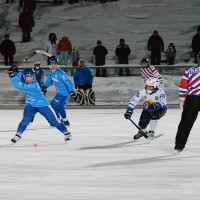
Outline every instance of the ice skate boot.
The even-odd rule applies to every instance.
[[[153,140],[154,138],[154,131],[150,131],[147,133],[148,139]]]
[[[70,132],[66,132],[68,133],[64,134],[64,139],[65,141],[69,141],[72,140],[72,136]]]
[[[70,126],[70,123],[68,119],[66,120],[61,119],[61,122],[65,124],[66,126]]]
[[[144,136],[142,135],[141,131],[137,131],[139,132],[135,135],[134,135],[133,139],[136,140]],[[143,129],[142,130],[145,134],[146,132],[147,134],[146,129]]]
[[[184,145],[180,145],[176,144],[174,148],[176,154],[177,153],[178,154],[182,152],[184,147],[182,146]]]
[[[12,143],[16,143],[20,138],[21,140],[21,136],[17,134],[16,134],[11,140]]]

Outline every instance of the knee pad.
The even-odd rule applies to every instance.
[[[155,112],[150,112],[150,119],[153,120],[158,120],[159,118],[159,114]]]
[[[80,105],[84,105],[82,104],[86,103],[86,97],[85,93],[83,89],[78,89],[77,92],[78,101]]]
[[[152,112],[150,112],[150,119],[155,120],[157,120],[164,116],[166,112],[166,110],[162,109],[160,109],[160,110]]]
[[[86,89],[87,100],[88,98],[88,103],[95,105],[95,94],[92,88],[87,90]]]

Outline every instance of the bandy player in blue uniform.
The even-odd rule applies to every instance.
[[[57,93],[53,100],[51,101],[51,105],[54,110],[56,114],[58,119],[59,119],[67,126],[71,125],[70,124],[68,118],[67,120],[67,116],[65,108],[68,97],[70,95],[73,100],[75,100],[78,98],[77,97],[74,91],[74,85],[73,83],[63,70],[60,69],[58,64],[59,62],[57,58],[52,58],[49,60],[50,70],[52,71],[50,71],[46,81],[42,89],[43,92],[46,93],[48,87],[55,85],[56,89],[56,93]]]
[[[19,125],[17,130],[17,134],[13,137],[11,141],[15,143],[20,139],[22,134],[26,129],[27,126],[35,115],[38,112],[46,118],[50,125],[56,127],[59,131],[63,133],[65,141],[71,140],[71,134],[67,129],[65,125],[57,119],[55,114],[52,108],[51,107],[49,102],[42,92],[39,85],[35,80],[34,75],[34,71],[32,68],[28,68],[23,71],[23,77],[24,81],[23,81],[15,75],[16,73],[14,69],[14,67],[10,67],[8,71],[9,76],[11,79],[11,81],[15,88],[23,92],[24,94],[25,100],[26,102],[23,114],[23,118]]]

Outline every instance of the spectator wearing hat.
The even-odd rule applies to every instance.
[[[154,65],[160,65],[161,55],[161,50],[163,53],[164,49],[164,45],[162,37],[158,34],[158,30],[157,32],[156,29],[150,37],[147,44],[148,51],[152,52],[151,53],[151,64]]]
[[[12,65],[13,65],[13,56],[14,56],[16,52],[16,48],[14,42],[9,39],[9,34],[5,34],[4,38],[5,38],[2,42],[0,46],[0,50],[2,55],[4,56],[4,60],[5,66]]]
[[[107,49],[105,49],[107,48],[103,46],[100,40],[97,41],[97,46],[94,48],[93,53],[95,56],[95,62],[96,66],[101,66],[105,65],[105,58],[108,53]],[[102,71],[102,76],[105,77],[107,76],[107,73],[106,68],[96,68],[96,76],[99,77],[101,76],[101,69]]]
[[[46,73],[46,71],[45,70],[41,68],[39,60],[38,62],[37,60],[34,64],[35,78],[37,82],[38,82],[41,89],[42,89],[42,88],[44,85],[44,81]]]
[[[193,36],[192,43],[192,49],[194,53],[195,59],[195,63],[197,63],[197,55],[200,51],[200,26],[198,26],[197,31],[197,33]]]
[[[128,56],[130,55],[131,51],[128,45],[124,43],[126,42],[125,41],[124,39],[120,39],[119,45],[116,48],[115,53],[118,58],[118,64],[127,64],[129,63]],[[119,68],[119,74],[117,75],[122,76],[123,74],[123,68]],[[129,68],[125,68],[126,74],[128,76],[130,75]]]

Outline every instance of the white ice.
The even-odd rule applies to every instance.
[[[181,110],[177,109],[169,109],[167,113],[159,122],[157,129],[157,134],[163,133],[163,136],[154,140],[149,144],[144,138],[139,142],[131,142],[133,135],[137,133],[137,129],[127,120],[123,117],[124,109],[117,109],[113,110],[107,109],[90,109],[88,110],[80,109],[68,110],[68,116],[72,126],[68,129],[72,132],[73,140],[66,145],[63,140],[63,135],[58,132],[56,128],[50,128],[48,124],[42,116],[37,114],[32,125],[30,125],[23,135],[22,139],[16,145],[8,147],[2,146],[10,143],[10,139],[14,136],[19,122],[23,114],[23,110],[0,110],[0,118],[1,122],[0,135],[0,199],[5,200],[200,200],[200,152],[199,143],[200,139],[199,130],[200,126],[198,120],[194,126],[185,149],[180,155],[174,155],[174,144],[177,128],[181,115]],[[137,123],[142,110],[136,108],[132,118]],[[38,143],[38,147],[33,146]]]

